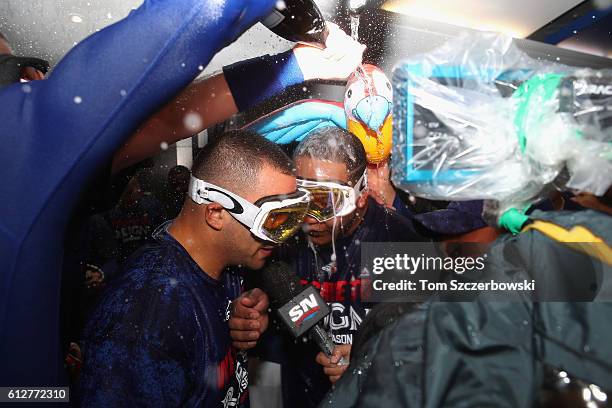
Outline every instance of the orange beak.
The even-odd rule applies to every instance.
[[[365,149],[368,162],[372,164],[378,164],[388,160],[391,153],[392,143],[392,116],[388,115],[384,120],[383,125],[378,133],[371,129],[365,127],[362,123],[351,118],[348,118],[347,122],[349,132],[359,138]]]

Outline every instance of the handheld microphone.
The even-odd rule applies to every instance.
[[[269,295],[271,307],[275,309],[280,319],[295,339],[306,333],[326,355],[331,357],[334,348],[334,344],[326,330],[322,327],[321,322],[330,312],[329,307],[314,287],[310,285],[303,286],[296,274],[292,272],[291,267],[283,262],[273,262],[262,271],[261,289]],[[342,358],[337,364],[344,365],[349,364]]]

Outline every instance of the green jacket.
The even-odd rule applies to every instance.
[[[434,298],[423,304],[383,304],[373,310],[362,325],[363,331],[354,343],[350,367],[320,406],[347,407],[507,407],[530,407],[536,405],[545,376],[546,366],[561,369],[586,382],[596,384],[605,390],[612,390],[612,303],[592,301],[603,295],[606,278],[610,279],[611,267],[612,217],[593,211],[536,213],[530,216],[535,221],[518,235],[500,237],[489,250],[490,272],[498,279],[535,278],[547,290],[580,292],[583,302],[492,302],[477,294],[472,302],[439,302]],[[589,241],[600,243],[581,245],[561,241]]]

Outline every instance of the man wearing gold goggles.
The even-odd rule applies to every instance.
[[[320,181],[303,178],[298,178],[297,183],[300,188],[310,193],[311,197],[311,203],[307,214],[320,222],[324,222],[334,218],[348,215],[357,209],[357,201],[367,188],[367,172],[363,172],[361,176],[353,186],[348,185],[340,181]]]
[[[338,152],[337,160],[331,160],[320,157],[318,152],[312,151],[312,144],[306,142],[299,145],[294,154],[294,158],[298,174],[298,186],[311,194],[311,201],[305,221],[304,231],[312,243],[316,245],[326,245],[332,243],[333,239],[339,236],[348,236],[358,227],[367,209],[367,173],[366,168],[359,165],[359,160],[354,161],[358,165],[352,166],[352,161],[348,160],[348,165],[343,162],[342,155],[351,154],[346,152]],[[320,133],[344,134],[354,138],[343,130],[330,130]],[[359,142],[356,138],[355,146],[359,146]]]
[[[282,363],[284,406],[317,406],[333,382],[340,378],[347,366],[338,364],[341,356],[348,360],[353,337],[372,304],[361,301],[360,291],[361,271],[361,244],[367,242],[417,241],[422,239],[415,231],[411,221],[380,205],[369,196],[367,189],[366,153],[359,139],[342,129],[335,127],[314,130],[296,148],[293,156],[296,167],[298,187],[309,192],[311,197],[310,205],[304,218],[303,234],[298,234],[277,249],[275,257],[290,264],[303,282],[315,286],[330,307],[331,313],[326,323],[336,345],[331,359],[309,344],[297,343],[272,329],[262,345],[265,359]],[[251,339],[255,339],[258,333],[253,333]],[[283,346],[278,348],[279,340]]]
[[[139,249],[126,263],[124,272],[107,291],[91,319],[84,336],[87,354],[83,371],[88,378],[95,378],[107,366],[96,362],[104,361],[130,375],[113,376],[103,388],[91,397],[94,402],[114,391],[137,398],[139,388],[132,387],[130,379],[148,371],[172,386],[164,405],[177,406],[186,401],[189,406],[217,406],[225,401],[245,401],[248,385],[245,354],[234,350],[228,320],[232,309],[244,302],[251,306],[249,327],[261,335],[267,326],[268,297],[258,288],[242,294],[242,276],[228,266],[241,265],[251,269],[261,269],[276,245],[298,230],[308,209],[309,193],[298,190],[292,162],[277,145],[249,132],[238,131],[226,133],[206,146],[194,163],[189,195],[178,217],[162,225],[154,234],[155,244]],[[120,352],[108,353],[109,348]]]
[[[199,155],[193,168],[187,200],[180,214],[168,230],[181,244],[192,245],[199,242],[193,254],[198,258],[204,248],[214,248],[215,258],[227,258],[225,265],[242,265],[252,269],[260,269],[276,245],[285,241],[299,230],[309,207],[310,195],[306,190],[298,189],[291,160],[275,145],[250,132],[236,131],[221,136],[229,146],[226,153],[207,154],[215,149],[206,149]],[[242,148],[243,154],[236,154]]]
[[[189,194],[192,200],[198,204],[218,203],[235,219],[249,229],[254,236],[264,241],[269,241],[275,243],[282,243],[298,231],[309,208],[310,194],[305,190],[299,189],[290,194],[271,195],[263,197],[252,203],[240,196],[211,183],[206,182],[191,175]]]

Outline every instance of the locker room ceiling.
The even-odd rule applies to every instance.
[[[435,0],[390,0],[384,5],[384,9],[408,15],[414,17],[481,30],[504,32],[518,38],[524,38],[546,24],[579,4],[582,0],[511,0],[484,1],[480,0]]]
[[[130,10],[141,4],[143,0],[46,0],[35,2],[26,2],[22,0],[1,0],[0,5],[0,30],[8,36],[16,53],[46,58],[55,63],[76,43],[97,30],[117,21],[128,14]],[[462,0],[388,0],[384,8],[422,18],[478,29],[494,29],[521,37],[530,35],[583,2],[579,0]],[[256,55],[281,51],[288,48],[290,44],[271,34],[261,25],[257,25],[242,37],[237,44],[227,49],[213,61],[207,72],[217,70],[224,64]],[[328,18],[333,15],[337,0],[316,0]],[[612,5],[612,0],[594,0],[595,5]],[[609,34],[598,41],[611,42]]]

